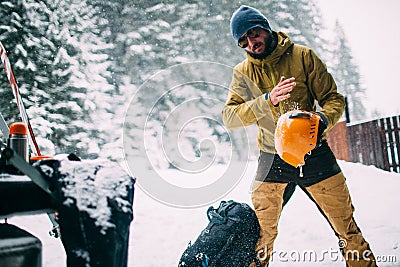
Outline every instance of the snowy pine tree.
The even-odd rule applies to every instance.
[[[0,14],[2,19],[0,22],[0,40],[4,46],[8,55],[14,72],[16,76],[17,83],[24,83],[24,77],[22,73],[24,66],[16,63],[26,56],[26,45],[24,41],[24,37],[27,33],[26,21],[24,17],[26,12],[25,6],[22,1],[0,1]],[[1,66],[0,77],[0,112],[7,121],[9,123],[16,121],[20,121],[20,117],[6,74]]]
[[[286,0],[271,0],[269,1],[265,1],[265,4],[260,1],[261,9],[270,21],[273,29],[287,33],[294,42],[299,44],[308,46],[316,51],[320,55],[324,54],[324,44],[327,42],[321,36],[321,31],[323,30],[322,17],[320,10],[315,1],[303,0],[298,1]]]
[[[367,98],[365,94],[366,90],[361,81],[361,78],[358,69],[358,67],[355,63],[343,28],[337,20],[334,32],[335,32],[335,36],[332,47],[333,47],[333,56],[332,58],[333,68],[332,72],[338,87],[338,91],[347,97],[347,101],[349,106],[350,120],[354,121],[365,119],[366,115],[366,110],[362,102]]]
[[[32,120],[32,125],[40,143],[39,146],[44,148],[45,153],[54,153],[54,148],[53,141],[56,145],[61,136],[55,136],[54,131],[62,129],[64,125],[68,124],[69,117],[65,117],[67,121],[60,119],[62,113],[54,114],[55,95],[61,97],[64,95],[54,91],[60,90],[68,79],[68,63],[63,60],[61,55],[64,48],[61,44],[60,36],[55,33],[54,9],[44,1],[20,1],[14,5],[9,2],[2,2],[2,7],[7,7],[6,12],[11,12],[11,19],[8,26],[1,27],[7,30],[2,41],[5,45],[10,47],[10,59],[28,114]],[[16,105],[9,103],[6,107],[10,110],[17,111]],[[67,113],[68,109],[64,109],[64,113]],[[9,86],[3,89],[8,90]]]

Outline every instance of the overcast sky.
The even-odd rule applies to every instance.
[[[400,75],[399,71],[400,57],[400,50],[399,46],[400,42],[400,0],[319,0],[321,9],[327,26],[332,30],[336,19],[342,24],[356,63],[359,66],[363,81],[366,86],[367,90],[368,103],[365,104],[370,111],[377,108],[384,116],[400,115]]]

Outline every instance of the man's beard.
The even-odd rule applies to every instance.
[[[268,37],[264,38],[265,49],[262,53],[258,54],[250,52],[249,51],[250,56],[256,59],[260,59],[260,60],[264,59],[269,55],[270,55],[275,48],[276,48],[277,42],[277,36],[275,32],[272,32]]]

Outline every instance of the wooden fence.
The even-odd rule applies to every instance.
[[[347,125],[344,121],[337,124],[328,132],[328,141],[335,155],[339,159],[354,162],[358,162],[367,165],[373,165],[384,170],[400,173],[400,162],[399,158],[400,154],[400,116],[394,116],[352,125]]]

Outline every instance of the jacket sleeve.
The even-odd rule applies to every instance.
[[[312,95],[317,101],[320,107],[323,108],[319,112],[323,114],[327,120],[328,124],[328,129],[332,128],[337,122],[341,117],[344,111],[345,107],[345,100],[343,95],[337,92],[337,87],[335,82],[331,74],[327,70],[326,66],[312,50],[309,50],[308,59],[306,65],[308,76],[307,83]]]
[[[268,114],[269,106],[265,99],[265,95],[261,91],[250,79],[235,68],[233,73],[233,77],[229,89],[228,98],[222,112],[222,118],[225,125],[229,129],[234,129],[251,125],[255,123]]]

